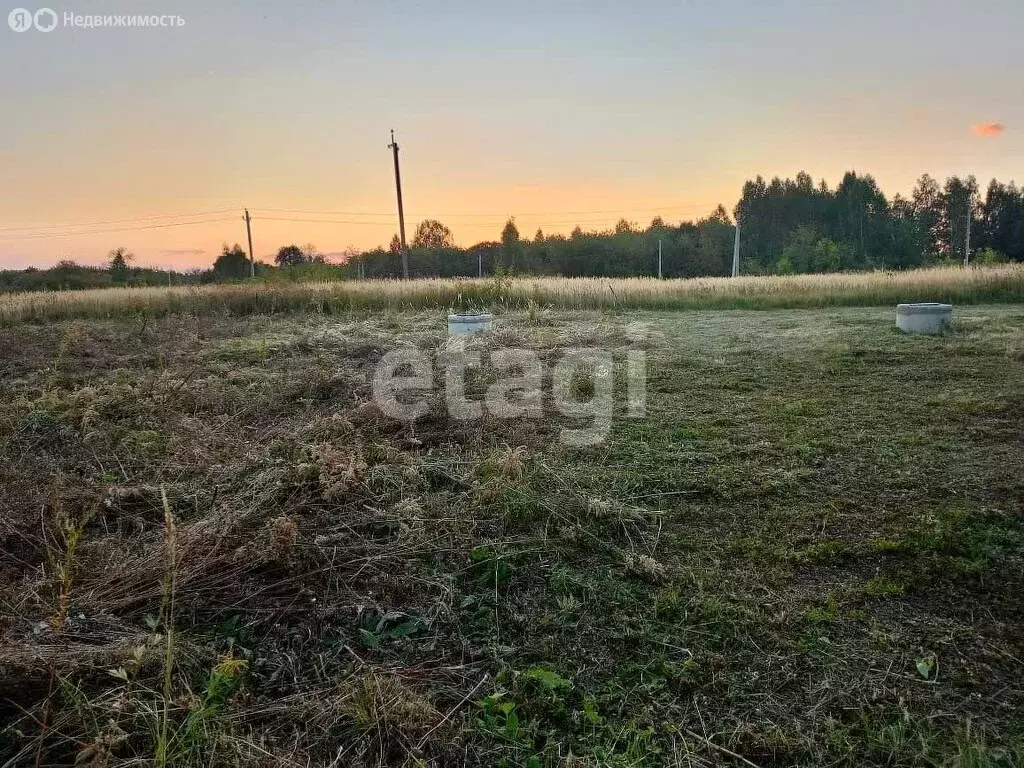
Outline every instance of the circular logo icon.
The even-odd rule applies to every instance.
[[[40,8],[34,15],[33,21],[36,28],[42,32],[48,32],[53,30],[57,24],[57,15],[51,8]]]
[[[29,11],[23,8],[15,8],[8,14],[8,23],[11,29],[16,32],[25,32],[33,26],[33,14]]]

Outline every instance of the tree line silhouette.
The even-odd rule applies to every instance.
[[[705,218],[670,225],[657,216],[645,228],[622,218],[612,230],[587,232],[578,227],[569,235],[546,235],[539,229],[532,239],[521,236],[513,218],[508,220],[498,241],[482,242],[464,249],[456,247],[450,229],[431,219],[420,223],[410,249],[410,269],[415,276],[470,276],[497,271],[549,275],[625,277],[657,274],[659,242],[662,254],[662,272],[665,277],[725,276],[731,273],[736,220],[741,228],[741,273],[746,274],[782,274],[873,269],[899,269],[964,261],[969,220],[971,259],[984,262],[1024,261],[1024,191],[993,179],[982,198],[975,177],[951,177],[942,185],[925,173],[907,199],[898,194],[888,199],[871,176],[849,171],[834,189],[801,171],[794,179],[773,178],[769,183],[760,176],[746,182],[732,216],[720,205]],[[389,248],[366,251],[354,257],[349,268],[367,277],[395,277],[401,274],[400,246],[396,235]]]
[[[950,177],[942,185],[927,174],[920,177],[909,197],[886,197],[872,176],[848,171],[834,189],[801,171],[794,179],[747,180],[731,216],[721,204],[705,218],[673,224],[656,217],[645,227],[624,219],[607,231],[584,231],[578,226],[569,234],[522,236],[513,217],[507,221],[497,240],[481,242],[466,248],[456,247],[453,232],[439,220],[420,221],[409,247],[410,273],[416,277],[447,277],[504,274],[623,277],[657,275],[659,244],[664,277],[726,276],[731,273],[736,220],[740,225],[742,274],[784,274],[879,269],[901,269],[964,261],[970,227],[970,260],[974,262],[1024,261],[1024,189],[992,179],[983,196],[974,177]],[[208,283],[246,279],[249,275],[248,254],[238,245],[224,247],[211,269],[175,273],[130,266],[132,255],[123,249],[112,250],[106,267],[87,267],[65,261],[50,269],[7,270],[0,272],[0,290],[66,289],[119,285]],[[388,246],[351,254],[344,263],[328,263],[314,246],[287,245],[278,250],[273,264],[256,263],[256,275],[264,279],[396,278],[402,275],[401,245],[396,234]]]

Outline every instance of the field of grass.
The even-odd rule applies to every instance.
[[[186,287],[116,288],[81,291],[26,293],[0,296],[0,324],[78,318],[100,318],[134,314],[161,316],[169,314],[268,314],[305,311],[332,314],[367,308],[409,309],[453,306],[460,298],[481,307],[504,308],[548,307],[570,309],[771,309],[893,305],[900,302],[939,301],[966,304],[1001,302],[1024,302],[1024,264],[972,268],[940,267],[903,272],[882,272],[770,277],[711,278],[660,280],[652,278],[605,279],[601,278],[429,279],[407,282],[391,280],[297,283],[267,283]]]
[[[389,309],[418,301],[442,305],[459,284],[436,282],[293,287],[286,317],[240,311],[251,288],[215,288],[206,293],[100,292],[5,298],[0,360],[0,766],[76,765],[273,766],[1017,766],[1024,758],[1024,304],[957,307],[953,331],[937,338],[897,334],[891,306],[753,311],[505,311],[475,348],[532,348],[548,361],[569,346],[646,351],[647,416],[615,419],[608,440],[594,448],[567,448],[556,439],[564,418],[456,421],[437,409],[411,427],[385,418],[370,400],[370,374],[378,358],[399,343],[432,352],[447,347],[443,311]],[[833,278],[818,304],[893,303],[899,299],[1021,298],[1021,271],[1003,270]],[[618,302],[660,306],[758,301],[812,302],[802,280],[614,283]],[[537,298],[540,305],[605,303],[603,281],[585,281]],[[230,312],[131,316],[125,310],[209,306],[213,296],[236,296]],[[521,301],[546,281],[516,281]],[[343,312],[349,303],[384,307],[376,314]]]

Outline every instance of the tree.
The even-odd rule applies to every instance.
[[[111,251],[108,256],[109,260],[109,268],[113,281],[117,283],[122,283],[126,282],[130,273],[129,263],[134,260],[134,255],[121,246]]]
[[[824,231],[835,240],[847,244],[850,249],[844,267],[860,268],[885,264],[890,243],[888,237],[889,205],[873,177],[850,171],[845,174],[834,195],[831,215],[827,219]]]
[[[928,259],[933,261],[938,258],[940,250],[939,246],[940,228],[943,204],[941,191],[937,182],[927,174],[923,174],[919,179],[912,193],[911,204],[920,230],[924,236]]]
[[[733,225],[726,210],[722,204],[719,204],[705,221],[714,221],[729,226]]]
[[[818,230],[812,226],[803,226],[796,229],[789,242],[783,250],[778,263],[777,270],[780,274],[836,271],[840,269],[843,258],[843,250],[841,246],[829,238],[821,236]]]
[[[624,218],[620,218],[616,224],[614,230],[614,234],[626,234],[634,232],[636,228],[634,224]]]
[[[980,250],[975,257],[975,262],[988,265],[1001,263],[1005,260],[999,252],[989,246]]]
[[[734,235],[734,228],[723,206],[719,205],[709,216],[700,220],[693,227],[692,238],[687,238],[687,253],[682,265],[682,273],[686,276],[717,275],[722,276],[729,274],[731,268],[732,250]]]
[[[300,248],[296,245],[292,244],[280,248],[275,257],[275,262],[281,267],[297,266],[307,262],[306,256]]]
[[[319,252],[315,245],[311,243],[307,243],[301,250],[304,258],[307,263],[325,263],[325,258],[323,254]]]
[[[467,259],[467,268],[465,275],[476,275],[480,269],[484,274],[492,273],[500,263],[501,244],[494,241],[482,241],[466,249]]]
[[[941,198],[943,202],[938,231],[938,242],[942,253],[945,257],[960,262],[965,256],[968,210],[972,221],[976,216],[978,189],[975,176],[968,176],[965,180],[955,176],[947,179]]]
[[[514,217],[510,217],[505,224],[501,233],[502,253],[502,262],[510,268],[516,267],[517,255],[520,249],[520,234],[516,225]]]
[[[455,247],[453,234],[447,227],[437,220],[424,219],[417,227],[412,243],[412,248],[427,248],[434,249]]]
[[[901,268],[920,266],[925,260],[929,252],[926,236],[915,213],[914,203],[898,194],[894,196],[890,208],[890,240],[888,265]]]
[[[990,248],[1012,260],[1020,261],[1024,259],[1024,192],[1020,191],[1012,181],[1009,185],[1004,185],[993,179],[988,187],[985,201],[980,212],[981,225],[978,240],[979,247]]]
[[[388,249],[390,253],[395,254],[400,254],[402,250],[401,242],[398,235],[394,234],[390,242]]]
[[[222,247],[222,253],[218,256],[213,265],[213,272],[218,279],[237,279],[246,277],[249,273],[249,260],[247,254],[237,243],[231,248],[225,243]]]
[[[514,217],[510,217],[505,224],[501,233],[501,240],[502,244],[508,246],[519,242],[520,238],[520,234],[516,225]]]

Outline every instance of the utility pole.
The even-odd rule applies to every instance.
[[[740,226],[738,218],[735,225],[735,233],[733,254],[732,275],[734,277],[738,277],[740,264],[739,260],[740,248]]]
[[[658,244],[658,276],[659,280],[663,279],[662,262],[662,241],[659,237]]]
[[[970,243],[970,239],[972,219],[972,213],[970,196],[968,197],[965,242],[964,267],[969,267]]]
[[[251,218],[248,209],[245,209],[244,219],[246,223],[248,246],[250,262],[250,277],[255,278],[255,265],[253,251],[251,231]]]
[[[482,272],[482,251],[478,251],[478,278],[482,278],[483,273]]]
[[[391,142],[388,146],[393,152],[394,166],[399,218],[403,276],[405,280],[409,278],[408,252],[407,251],[401,183],[399,163],[399,147],[394,138],[394,132],[392,128],[391,133]]]

